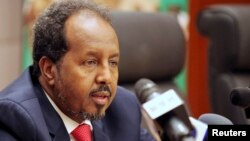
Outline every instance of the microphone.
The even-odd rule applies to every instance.
[[[250,88],[248,87],[237,87],[239,88],[235,88],[231,91],[230,96],[231,103],[236,106],[238,106],[244,109],[245,114],[246,118],[250,119]]]
[[[196,133],[195,131],[195,140],[198,141],[203,141],[203,139],[207,136],[207,132],[208,126],[207,124],[199,120],[192,117],[189,117],[190,120],[192,124],[195,129]]]
[[[176,93],[175,91],[171,89],[165,92],[162,92],[156,84],[150,80],[145,78],[141,78],[143,79],[138,80],[135,85],[135,92],[144,109],[150,117],[150,118],[155,120],[161,127],[164,132],[165,133],[161,134],[162,141],[168,140],[175,141],[194,141],[194,137],[192,135],[193,129],[194,129],[190,121],[184,105],[182,100],[181,99]]]
[[[233,125],[232,121],[225,117],[217,114],[211,113],[207,113],[202,115],[197,119],[209,125]]]
[[[248,87],[239,87],[234,89],[233,89],[230,94],[230,99],[232,104],[238,106],[242,108],[246,108],[250,107],[250,88]]]
[[[207,114],[203,114],[197,119],[200,121],[208,125],[233,125],[232,121],[225,117],[217,114],[211,113],[205,113]],[[205,137],[204,135],[203,141],[208,141],[208,130],[205,131]]]

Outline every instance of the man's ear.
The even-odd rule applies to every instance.
[[[51,59],[47,58],[49,57],[43,56],[39,61],[39,66],[41,73],[41,78],[42,76],[44,80],[47,81],[48,84],[50,85],[54,85],[55,81],[56,69],[56,64],[51,61]]]

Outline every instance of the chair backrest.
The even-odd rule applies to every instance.
[[[209,72],[208,76],[209,80],[210,99],[213,113],[214,112],[225,116],[234,122],[234,124],[244,124],[248,123],[245,114],[244,110],[231,104],[230,97],[230,93],[233,88],[238,87],[245,87],[250,85],[250,17],[250,5],[213,5],[202,10],[199,14],[197,18],[197,26],[200,33],[208,38],[208,53],[209,67],[208,65]]]
[[[119,69],[119,84],[133,90],[135,82],[142,78],[147,78],[153,81],[157,84],[164,90],[172,88],[178,91],[177,85],[173,82],[173,78],[178,75],[178,74],[183,68],[185,60],[185,46],[186,44],[184,34],[179,24],[176,16],[174,15],[163,13],[130,12],[123,12],[114,11],[112,14],[112,22],[115,29],[117,33],[120,45],[120,51],[121,55]]]
[[[177,16],[169,14],[163,13],[156,13],[134,12],[124,12],[112,11],[112,23],[115,30],[118,36],[120,46],[120,50],[119,79],[118,84],[127,88],[135,92],[134,86],[137,81],[142,78],[147,78],[151,80],[157,84],[162,91],[165,91],[169,89],[173,89],[185,100],[181,92],[177,86],[174,82],[174,78],[180,73],[183,68],[185,61],[186,49],[185,47],[186,43],[183,31],[178,22]],[[158,131],[154,131],[153,123],[146,113],[142,110],[143,115],[142,119],[142,126],[146,127],[155,138],[155,139],[159,140]],[[183,117],[187,116],[183,111]]]

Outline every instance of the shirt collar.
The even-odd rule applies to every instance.
[[[46,96],[51,104],[52,104],[53,107],[59,115],[63,121],[64,124],[66,128],[68,133],[70,134],[78,125],[81,125],[64,114],[58,107],[54,102],[49,96],[46,92],[47,91],[43,90],[46,95]],[[84,124],[82,123],[90,125],[91,130],[93,130],[93,127],[90,120],[84,120],[81,124]]]

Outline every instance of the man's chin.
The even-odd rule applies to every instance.
[[[79,113],[79,117],[80,115],[81,119],[85,120],[86,119],[93,121],[91,120],[98,120],[104,117],[105,116],[105,112],[106,110],[103,106],[102,108],[98,108],[93,111],[88,111]]]
[[[93,121],[94,120],[98,120],[102,119],[105,115],[105,112],[100,112],[102,113],[85,113],[84,115],[84,113],[81,115],[82,119],[85,119]]]

